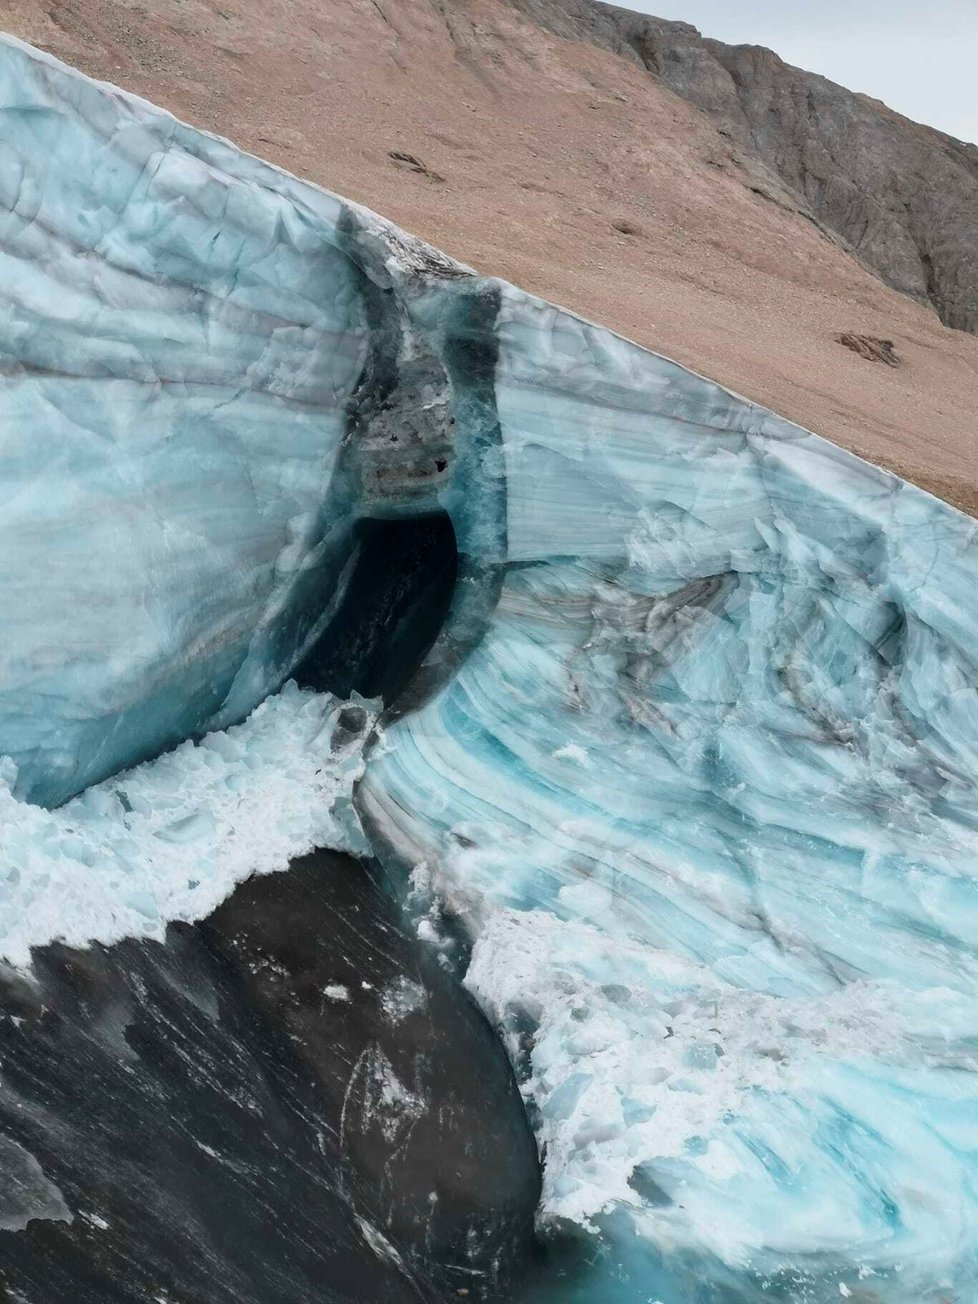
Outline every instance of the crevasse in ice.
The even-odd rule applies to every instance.
[[[435,370],[401,321],[390,290],[375,285],[355,256],[361,222],[355,209],[133,99],[83,78],[7,38],[0,47],[0,554],[0,604],[6,624],[0,654],[0,736],[18,766],[19,793],[50,805],[184,737],[239,720],[280,684],[325,623],[345,584],[353,517],[392,498],[423,502],[426,476],[442,458]],[[428,416],[423,433],[390,445],[383,426],[404,388]],[[377,441],[392,450],[379,471],[370,450]],[[360,437],[352,450],[343,444],[354,427]]]
[[[510,1047],[546,1161],[542,1225],[582,1241],[579,1270],[532,1287],[533,1299],[595,1302],[971,1304],[978,1286],[978,723],[975,523],[935,499],[666,360],[500,282],[478,277],[374,217],[9,41],[0,46],[0,412],[2,416],[0,743],[20,777],[2,812],[9,827],[42,818],[23,798],[54,803],[171,744],[236,722],[283,683],[330,624],[351,578],[349,536],[356,519],[447,510],[459,545],[459,580],[445,627],[405,698],[414,709],[384,723],[354,797],[369,844],[412,879],[423,934],[437,938],[442,915],[460,915],[475,942],[465,980]]]

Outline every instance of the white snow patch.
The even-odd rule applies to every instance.
[[[402,975],[386,986],[381,995],[381,1006],[386,1017],[393,1024],[399,1023],[412,1014],[425,1008],[427,997],[424,987]]]

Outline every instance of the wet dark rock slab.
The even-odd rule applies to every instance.
[[[131,941],[81,952],[54,945],[37,953],[33,980],[7,974],[0,987],[0,1136],[10,1180],[0,1192],[0,1285],[16,1304],[330,1304],[498,1298],[530,1243],[539,1179],[535,1148],[504,1053],[473,1003],[405,927],[374,867],[321,851],[294,864],[290,872],[248,881],[203,924],[171,926],[165,944]]]

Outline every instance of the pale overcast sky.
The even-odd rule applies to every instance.
[[[978,144],[978,0],[645,0],[616,0],[621,6],[691,23],[704,34],[730,43],[761,44],[777,52],[786,62],[819,73],[851,89],[872,95],[910,118],[933,125],[961,139]]]

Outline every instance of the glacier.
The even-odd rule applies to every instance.
[[[15,964],[43,941],[157,933],[167,918],[198,918],[251,869],[273,870],[317,843],[370,849],[400,882],[413,924],[479,1002],[509,1051],[544,1160],[540,1233],[555,1252],[517,1297],[540,1304],[829,1304],[972,1304],[978,1281],[978,526],[943,502],[664,358],[440,254],[389,223],[7,37],[0,40],[0,530],[6,638],[0,655],[1,938]],[[415,608],[364,598],[387,548],[391,574],[407,564],[400,531],[446,519],[457,554],[451,593],[428,635],[411,638]],[[376,690],[366,666],[414,659],[386,702],[363,701],[350,745],[332,742],[342,698]]]
[[[388,731],[386,754],[369,764],[357,800],[373,837],[414,872],[434,933],[446,901],[477,940],[467,981],[506,1036],[545,1144],[544,1213],[616,1245],[564,1299],[803,1300],[965,1301],[978,1281],[978,1078],[976,814],[975,523],[902,482],[600,329],[507,288],[498,321],[500,450],[494,468],[506,480],[508,562],[489,632],[438,698]]]

